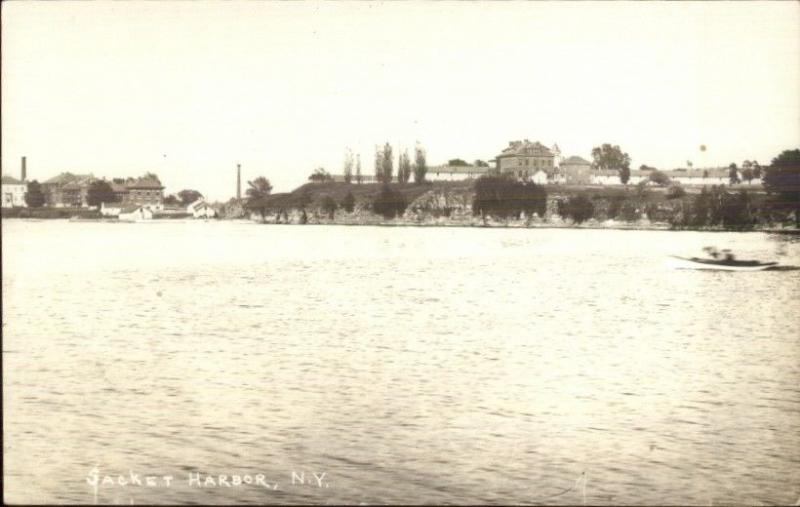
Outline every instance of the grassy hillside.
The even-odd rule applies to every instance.
[[[331,197],[337,204],[343,201],[348,192],[352,193],[356,203],[370,202],[380,193],[382,185],[377,183],[365,184],[349,184],[341,182],[327,182],[323,183],[308,183],[301,186],[289,193],[278,193],[250,203],[246,206],[252,210],[263,209],[268,211],[282,209],[297,209],[303,207],[318,208],[326,197]],[[431,182],[420,185],[391,183],[390,187],[399,192],[410,202],[430,190],[437,190],[457,192],[467,192],[471,191],[473,183],[467,180],[466,182]]]

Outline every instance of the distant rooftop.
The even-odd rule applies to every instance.
[[[135,181],[130,183],[127,183],[126,186],[129,189],[155,189],[160,190],[164,188],[160,181],[150,178],[140,178]]]
[[[563,161],[560,165],[591,165],[591,162],[588,161],[579,156],[571,156]]]
[[[2,184],[6,184],[10,185],[15,184],[25,184],[22,181],[15,178],[11,176],[3,175],[2,178]]]
[[[523,155],[532,156],[545,156],[550,157],[554,156],[552,151],[538,141],[531,142],[527,139],[520,141],[511,141],[508,145],[497,158],[513,156],[519,156]]]

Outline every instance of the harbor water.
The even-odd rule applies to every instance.
[[[122,223],[6,220],[2,225],[4,488],[9,503],[257,503],[794,504],[800,497],[800,271],[726,272],[669,269],[663,261],[670,255],[699,255],[705,245],[731,249],[740,256],[800,266],[800,237],[764,233],[257,225],[243,222],[182,222]]]

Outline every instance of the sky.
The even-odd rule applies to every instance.
[[[317,166],[341,174],[346,147],[361,155],[363,173],[373,174],[374,146],[388,142],[397,149],[412,149],[418,141],[427,151],[429,165],[446,163],[448,159],[491,159],[513,140],[526,138],[590,160],[592,147],[611,142],[630,154],[633,168],[645,164],[661,168],[714,166],[754,159],[765,165],[782,150],[800,146],[800,2],[335,2],[39,2],[19,1],[2,2],[2,172],[19,177],[20,157],[26,155],[29,179],[45,180],[64,171],[114,178],[156,172],[169,193],[191,187],[213,200],[226,200],[235,194],[236,164],[241,163],[243,181],[265,175],[279,193],[303,184]]]

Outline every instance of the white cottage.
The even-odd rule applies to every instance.
[[[186,211],[191,214],[195,218],[216,218],[216,210],[201,198],[188,205]]]
[[[146,220],[151,220],[153,217],[153,212],[151,208],[146,206],[137,206],[125,206],[118,215],[119,220],[135,222]]]
[[[123,202],[102,202],[100,208],[101,215],[107,217],[118,217],[122,211],[124,207]]]
[[[27,184],[24,182],[10,176],[2,176],[2,207],[6,208],[15,207],[26,207],[25,196],[27,189]]]

